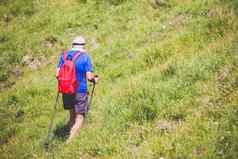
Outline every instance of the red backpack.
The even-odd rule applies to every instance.
[[[58,91],[61,93],[68,94],[72,94],[76,93],[76,89],[78,88],[79,84],[78,80],[77,82],[76,71],[75,62],[80,55],[80,53],[78,52],[76,52],[73,57],[72,59],[67,59],[67,53],[65,53],[63,54],[64,58],[64,63],[60,68],[58,76]]]

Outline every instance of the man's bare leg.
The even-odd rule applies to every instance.
[[[67,126],[70,130],[71,129],[75,122],[75,113],[74,109],[70,109],[69,112],[69,120],[67,124]]]
[[[70,135],[68,139],[68,141],[72,140],[77,134],[80,129],[82,128],[84,121],[84,115],[77,113],[75,115],[75,122],[70,131]]]

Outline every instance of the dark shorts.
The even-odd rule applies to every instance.
[[[73,109],[74,109],[76,113],[84,114],[88,112],[89,108],[88,103],[88,98],[87,93],[78,93],[74,95],[68,94],[63,94],[63,99],[64,109],[68,110]]]

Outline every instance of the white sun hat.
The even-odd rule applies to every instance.
[[[75,51],[86,52],[84,48],[85,44],[86,44],[85,40],[82,36],[78,36],[74,38],[72,42],[72,50]]]
[[[81,36],[77,36],[77,38],[76,36],[72,42],[72,45],[85,45],[86,44],[85,39]]]

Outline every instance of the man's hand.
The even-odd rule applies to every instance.
[[[98,75],[94,75],[92,72],[88,72],[87,71],[86,76],[88,80],[89,81],[96,84],[97,82],[98,84],[99,79]]]

